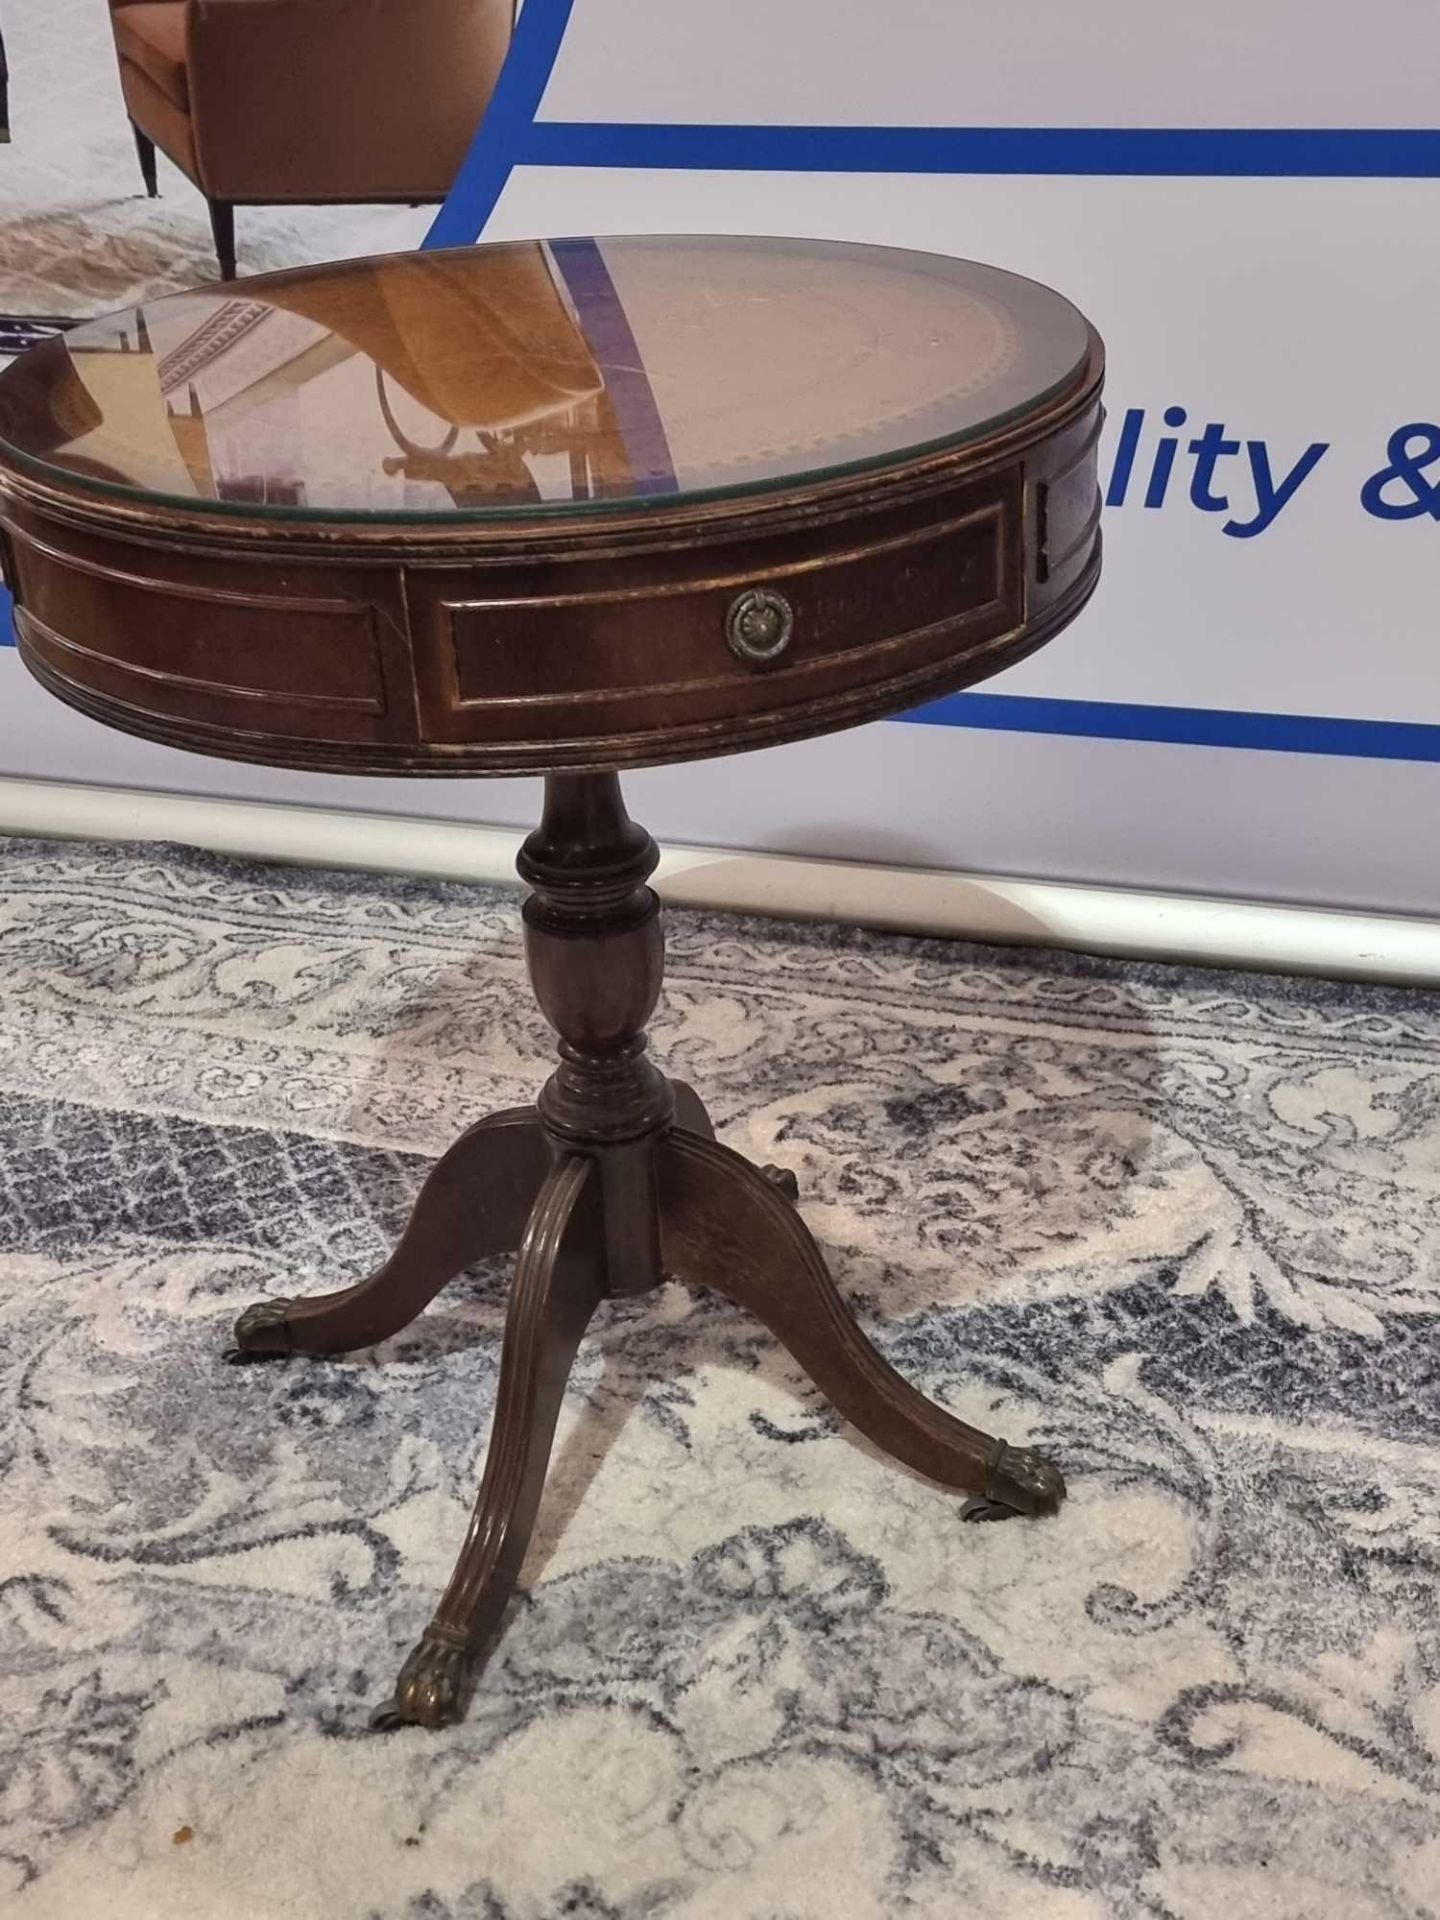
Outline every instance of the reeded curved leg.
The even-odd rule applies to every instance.
[[[672,1079],[671,1084],[676,1100],[675,1123],[711,1142],[716,1138],[714,1125],[698,1094],[686,1083]],[[799,1194],[798,1179],[792,1169],[770,1164],[760,1169],[765,1178],[791,1202],[797,1202]]]
[[[1030,1449],[1017,1449],[961,1422],[925,1398],[888,1364],[864,1336],[832,1281],[809,1231],[762,1171],[719,1144],[676,1131],[657,1146],[663,1263],[672,1277],[714,1289],[754,1313],[773,1332],[847,1420],[890,1454],[934,1480],[982,1496],[965,1509],[966,1518],[992,1518],[1053,1512],[1065,1494],[1064,1480],[1055,1465]]]
[[[512,1250],[519,1244],[530,1209],[551,1165],[551,1156],[533,1108],[500,1112],[471,1127],[445,1152],[426,1178],[407,1225],[387,1262],[355,1286],[305,1299],[279,1299],[252,1304],[236,1322],[237,1359],[282,1357],[292,1352],[331,1354],[355,1350],[388,1338],[415,1319],[449,1280],[482,1257]]]
[[[715,1139],[714,1125],[698,1093],[687,1083],[672,1079],[670,1083],[675,1097],[675,1118],[676,1124],[709,1140]]]
[[[437,1727],[460,1717],[471,1669],[504,1613],[524,1557],[544,1483],[555,1426],[575,1353],[603,1289],[603,1239],[594,1162],[568,1155],[557,1162],[536,1200],[520,1251],[506,1325],[493,1427],[474,1515],[448,1587],[428,1628],[402,1667],[393,1698],[374,1713],[372,1724],[384,1730],[409,1723]]]

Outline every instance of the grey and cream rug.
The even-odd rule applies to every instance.
[[[888,1465],[835,1423],[769,1338],[722,1302],[674,1289],[603,1312],[581,1352],[521,1604],[464,1724],[439,1735],[364,1730],[448,1570],[478,1477],[495,1384],[505,1272],[477,1269],[392,1346],[348,1360],[229,1370],[221,1360],[232,1315],[254,1296],[352,1279],[382,1256],[432,1155],[478,1112],[527,1098],[546,1069],[549,1040],[526,995],[512,893],[234,864],[193,852],[17,842],[0,845],[0,1365],[0,1905],[9,1920],[549,1920],[858,1920],[908,1914],[987,1920],[1417,1920],[1440,1913],[1440,1405],[1440,1002],[1428,994],[1159,968],[677,912],[657,1051],[705,1092],[731,1144],[798,1169],[805,1213],[886,1354],[946,1406],[1061,1457],[1072,1496],[1055,1521],[964,1527],[956,1498]]]

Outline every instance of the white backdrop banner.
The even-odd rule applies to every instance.
[[[1440,910],[1428,821],[1440,801],[1440,690],[1435,637],[1440,524],[1440,377],[1437,373],[1440,10],[1411,1],[1215,0],[1204,10],[1157,9],[1149,0],[1039,0],[1010,11],[928,0],[863,10],[795,0],[527,0],[505,72],[430,245],[533,234],[680,230],[807,233],[971,255],[1053,283],[1089,312],[1109,344],[1105,578],[1095,602],[1061,641],[981,690],[831,741],[640,777],[635,798],[655,831],[692,841],[1423,912]],[[23,685],[14,655],[0,659],[0,771],[519,823],[534,805],[526,782],[441,787],[255,773],[107,737]]]

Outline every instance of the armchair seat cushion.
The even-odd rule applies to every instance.
[[[120,58],[140,69],[173,106],[189,113],[185,0],[134,0],[114,11],[112,19],[116,44]]]

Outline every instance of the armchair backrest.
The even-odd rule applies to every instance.
[[[187,0],[186,58],[190,114],[201,187],[214,198],[235,201],[350,201],[442,198],[456,174],[499,74],[513,28],[514,0]],[[110,0],[112,8],[134,0]]]

